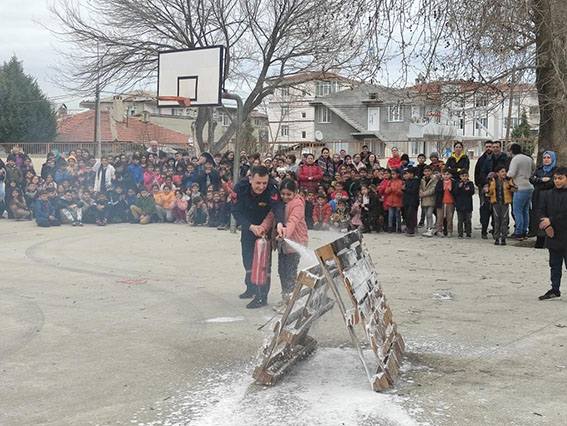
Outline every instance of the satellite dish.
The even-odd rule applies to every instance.
[[[315,133],[315,139],[318,141],[322,141],[323,139],[323,133],[321,131],[317,130]]]

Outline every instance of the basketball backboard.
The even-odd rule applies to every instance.
[[[216,106],[221,105],[224,46],[219,46],[159,52],[158,57],[158,97],[169,96],[183,97],[191,100],[191,106]],[[178,107],[179,103],[175,101],[158,99],[158,107]]]

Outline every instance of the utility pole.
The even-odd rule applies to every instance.
[[[511,82],[509,86],[509,102],[507,116],[506,138],[506,142],[508,143],[510,138],[511,120],[513,107],[513,94],[515,86],[515,81],[516,75],[515,68],[513,68],[512,73]]]
[[[100,68],[101,62],[99,49],[99,45],[97,42],[97,80],[95,92],[96,99],[95,104],[94,142],[97,144],[97,152],[95,155],[99,160],[102,156],[101,131],[100,104]]]

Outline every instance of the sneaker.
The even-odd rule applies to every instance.
[[[418,223],[418,227],[423,227],[424,225],[424,223],[425,222],[421,221]]]
[[[415,232],[408,232],[405,234],[409,237],[415,237]]]
[[[452,238],[452,232],[448,232],[446,236],[446,238]]]
[[[263,307],[267,305],[267,300],[265,299],[260,298],[256,297],[249,303],[246,306],[247,309],[257,309]]]
[[[277,304],[272,306],[272,309],[274,312],[281,313],[279,314],[283,313],[286,307],[286,301],[282,300],[280,300]]]
[[[73,228],[74,227],[78,226],[78,224],[75,220],[72,224]]]
[[[431,229],[428,230],[422,234],[422,236],[427,237],[433,237],[433,233]]]
[[[482,233],[484,234],[481,234],[481,238],[485,240],[488,239],[488,235],[486,233]]]
[[[228,229],[227,226],[223,225],[219,226],[218,225],[217,230],[226,230]]]
[[[458,237],[459,239],[463,239],[463,237],[464,239],[463,234],[459,234]]]
[[[255,291],[252,289],[247,289],[244,293],[240,294],[239,297],[241,299],[250,299],[254,297],[255,295]]]
[[[506,243],[506,239],[502,239],[500,243],[501,246],[505,246],[507,245]]]
[[[103,226],[106,226],[108,223],[108,219],[106,218],[104,218],[103,222]]]
[[[539,300],[545,300],[549,299],[558,298],[562,295],[561,294],[559,290],[549,289],[551,290],[547,291],[544,295],[538,297]]]
[[[101,223],[100,219],[97,218],[95,221],[95,223],[99,226],[101,226],[102,222]]]
[[[467,239],[471,239],[472,238],[471,234],[467,234],[466,237]]]
[[[494,245],[500,245],[500,242],[497,238],[494,242]]]
[[[82,221],[79,221],[78,224],[79,227],[83,227],[83,225]]]

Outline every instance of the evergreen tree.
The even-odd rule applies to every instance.
[[[531,129],[527,117],[526,111],[523,110],[520,123],[516,128],[514,128],[511,134],[512,138],[518,139],[527,138],[532,138]]]
[[[15,142],[50,142],[56,137],[56,116],[53,106],[40,89],[35,78],[24,73],[23,65],[14,55],[9,62],[5,62],[0,68],[0,142],[4,143]]]

